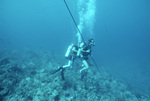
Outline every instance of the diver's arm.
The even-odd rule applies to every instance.
[[[88,52],[86,53],[90,52],[90,49],[86,50],[80,50],[83,52]]]
[[[75,46],[72,50],[72,51],[77,52],[79,51],[75,49]]]

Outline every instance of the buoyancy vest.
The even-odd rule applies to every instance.
[[[87,56],[91,54],[91,46],[87,45],[86,44],[83,48],[84,51],[90,50],[90,52],[82,52],[82,54],[83,56]]]

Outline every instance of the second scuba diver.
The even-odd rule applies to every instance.
[[[84,43],[80,43],[84,45],[80,45],[80,47],[77,54],[81,59],[82,63],[83,63],[82,66],[84,68],[80,69],[80,73],[82,73],[82,71],[88,69],[90,65],[92,65],[89,60],[88,56],[91,55],[91,47],[94,46],[95,46],[94,38],[93,40],[92,38],[88,40],[88,44]]]

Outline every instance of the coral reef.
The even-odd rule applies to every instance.
[[[79,69],[81,68],[80,63],[78,60],[74,63],[73,68],[66,69],[64,72],[65,76],[65,80],[62,80],[60,73],[61,71],[56,73],[52,75],[50,71],[57,69],[58,66],[62,65],[68,61],[62,58],[63,57],[58,56],[55,54],[50,52],[37,50],[28,50],[30,49],[22,51],[21,52],[17,50],[11,51],[0,51],[0,101],[150,101],[149,97],[136,92],[134,92],[130,90],[123,84],[115,80],[112,76],[102,70],[99,74],[94,66],[84,73],[82,74],[79,73]],[[1,54],[5,52],[5,55]]]

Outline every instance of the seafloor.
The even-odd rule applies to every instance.
[[[97,69],[93,66],[89,68],[88,72],[84,74],[83,78],[81,78],[81,73],[80,75],[79,70],[81,67],[81,62],[78,61],[80,60],[75,61],[73,68],[67,69],[64,71],[65,75],[65,80],[62,80],[61,75],[61,71],[54,74],[51,74],[53,70],[57,69],[58,66],[63,65],[67,63],[67,61],[64,57],[60,56],[53,52],[37,50],[35,50],[26,49],[22,51],[18,50],[1,50],[0,53],[0,101],[150,101],[149,97],[139,92],[133,91],[132,91],[125,85],[115,80],[112,76],[107,73],[102,71],[99,73]]]

